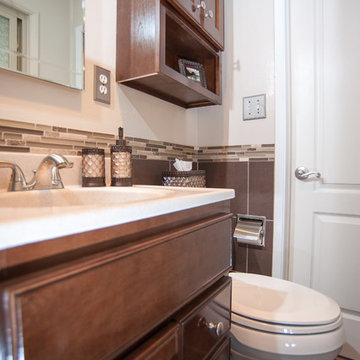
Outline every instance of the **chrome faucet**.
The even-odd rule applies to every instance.
[[[59,169],[66,168],[72,168],[73,164],[67,160],[64,156],[57,154],[53,154],[45,157],[41,162],[37,170],[33,170],[34,176],[28,184],[22,170],[17,164],[0,160],[0,168],[11,168],[12,172],[8,188],[8,191],[21,191],[34,190],[57,189],[64,188],[59,171]]]
[[[41,162],[36,172],[36,176],[35,183],[33,187],[34,190],[57,189],[64,188],[59,171],[59,169],[66,168],[72,168],[73,164],[67,160],[64,156],[57,154],[53,154],[45,157]]]

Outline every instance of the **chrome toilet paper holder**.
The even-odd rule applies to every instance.
[[[236,240],[238,244],[248,244],[258,246],[265,247],[266,220],[266,216],[255,216],[251,215],[237,214],[236,217],[236,223],[235,230],[233,236]]]

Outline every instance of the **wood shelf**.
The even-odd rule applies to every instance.
[[[163,3],[158,0],[136,0],[131,2],[118,0],[117,55],[116,80],[120,83],[186,108],[221,104],[221,55],[205,40],[200,36]],[[178,62],[179,58],[197,62],[204,66],[207,88],[196,82],[189,79],[180,73]]]

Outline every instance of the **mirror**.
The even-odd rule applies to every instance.
[[[80,90],[84,88],[84,22],[85,0],[0,0],[0,67],[6,69]]]

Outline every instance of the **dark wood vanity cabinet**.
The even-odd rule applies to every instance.
[[[28,360],[51,359],[93,360],[106,359],[152,359],[156,360],[195,359],[226,359],[230,315],[230,279],[226,276],[230,268],[231,234],[231,215],[229,211],[229,200],[213,204],[112,227],[41,242],[0,251],[0,297],[1,301],[0,324],[0,359],[24,359]]]
[[[218,50],[223,48],[220,43],[223,36],[223,0],[209,0],[209,4],[214,2],[215,14],[211,19],[204,18],[204,9],[193,14],[192,9],[193,1],[137,0],[127,1],[117,0],[117,46],[116,69],[116,81],[185,108],[221,104],[222,100],[221,81],[221,54]],[[181,73],[179,65],[179,58],[203,65],[206,87],[202,83],[190,79]],[[198,20],[196,14],[200,14]]]
[[[224,277],[187,305],[178,313],[172,317],[171,324],[165,329],[158,333],[135,350],[129,355],[125,357],[125,360],[173,360],[177,359],[192,360],[206,359],[221,360],[229,359],[230,349],[229,345],[230,317],[231,280],[227,277]]]
[[[177,321],[181,324],[181,332],[183,344],[183,358],[187,360],[209,359],[210,358],[217,359],[216,353],[223,341],[228,339],[230,328],[231,304],[230,305],[231,293],[231,279],[227,277],[222,279],[191,303],[176,316]]]
[[[180,337],[180,325],[174,322],[172,323],[145,342],[138,347],[128,355],[122,358],[125,360],[178,360],[182,359],[182,349],[181,347],[182,343]]]

